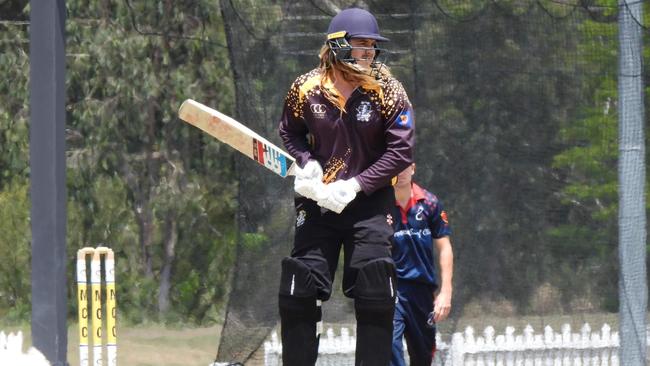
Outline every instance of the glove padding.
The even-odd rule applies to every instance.
[[[326,198],[327,192],[326,186],[321,180],[317,179],[308,179],[310,180],[296,178],[294,182],[294,190],[299,194],[304,197],[308,198],[317,202]]]
[[[320,199],[324,198],[325,185],[322,181],[323,173],[322,168],[316,160],[310,160],[306,163],[304,168],[297,167],[295,175],[294,188],[295,192],[307,198],[317,201]]]
[[[325,193],[322,199],[316,200],[319,206],[340,214],[347,205],[356,197],[357,193],[361,191],[361,188],[358,182],[354,177],[346,180],[339,180],[325,186]]]
[[[323,175],[323,171],[321,165],[315,160],[311,159],[307,161],[307,162],[303,168],[297,167],[295,174],[296,179],[302,179],[306,180],[315,179],[322,180]]]

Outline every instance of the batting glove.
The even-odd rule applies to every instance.
[[[314,179],[322,180],[323,174],[323,170],[318,161],[309,159],[303,168],[297,167],[295,175],[296,179],[303,179],[307,180]]]
[[[294,182],[294,190],[299,194],[304,197],[308,198],[317,202],[326,198],[327,193],[326,186],[321,180],[315,179],[311,179],[309,180],[296,178]]]
[[[310,160],[306,163],[304,168],[297,167],[295,176],[294,187],[295,192],[307,198],[317,201],[324,196],[325,185],[322,181],[323,173],[321,166],[316,160]]]
[[[354,177],[346,180],[340,180],[330,184],[326,185],[326,193],[323,198],[317,201],[320,206],[336,213],[341,213],[346,206],[356,197],[357,193],[361,191],[361,188],[358,182]]]

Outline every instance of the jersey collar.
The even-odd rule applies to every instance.
[[[406,206],[406,208],[402,208],[397,200],[395,201],[395,205],[400,209],[402,221],[403,225],[407,223],[407,218],[409,210],[418,202],[427,198],[426,197],[424,190],[415,183],[413,181],[411,184],[411,196]]]
[[[407,203],[406,207],[406,211],[407,211],[416,203],[421,200],[422,200],[426,199],[426,195],[424,189],[423,189],[415,183],[413,181],[411,184],[411,195],[409,200]],[[399,207],[401,207],[398,201],[396,199],[395,201],[395,205]]]
[[[426,199],[426,195],[424,189],[423,189],[415,183],[413,181],[411,190],[412,192],[412,199],[416,202],[421,200]]]

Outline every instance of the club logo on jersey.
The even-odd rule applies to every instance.
[[[370,102],[366,101],[361,101],[361,102],[357,108],[356,107],[357,112],[356,119],[361,122],[368,122],[370,119],[372,112],[371,106]]]
[[[296,227],[299,227],[303,225],[306,219],[306,211],[304,210],[300,210],[297,215],[296,222]]]
[[[323,104],[310,104],[310,109],[315,119],[316,118],[321,119],[325,117],[326,111],[326,106]]]
[[[396,231],[394,234],[394,238],[400,238],[405,236],[419,239],[426,238],[431,236],[431,230],[427,228],[423,229],[419,229],[412,228],[408,229],[405,229]]]
[[[441,218],[445,224],[449,224],[447,215],[446,211],[443,210],[440,215],[441,217]]]
[[[412,126],[412,117],[410,111],[406,110],[407,111],[404,111],[398,116],[397,123],[400,127],[405,128],[411,128]]]
[[[287,165],[288,167],[286,156],[281,152],[259,140],[253,138],[253,158],[260,164],[282,176],[285,177],[287,173]]]

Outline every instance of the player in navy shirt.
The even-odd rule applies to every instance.
[[[451,232],[446,213],[437,197],[411,181],[415,170],[415,163],[398,175],[395,191],[396,202],[390,217],[394,230],[392,256],[397,269],[398,285],[398,296],[393,323],[393,340],[391,366],[401,366],[405,365],[402,337],[406,339],[411,366],[430,366],[435,350],[435,323],[443,320],[448,316],[451,308],[453,260],[453,252],[449,237]],[[437,275],[433,251],[434,245],[438,252],[440,276]]]

